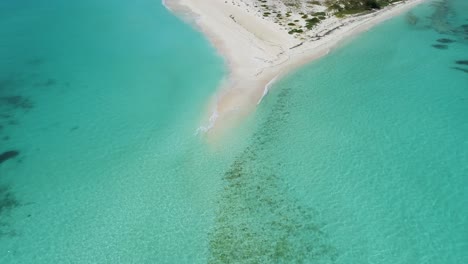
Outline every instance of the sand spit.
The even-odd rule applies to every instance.
[[[292,70],[306,63],[325,55],[342,40],[366,30],[373,26],[398,14],[424,1],[425,0],[409,0],[396,3],[374,12],[341,18],[331,15],[322,18],[319,24],[302,34],[296,33],[291,34],[290,30],[273,19],[263,16],[255,6],[258,1],[246,0],[166,0],[165,5],[173,12],[194,25],[205,34],[223,57],[229,70],[229,76],[217,93],[209,103],[198,130],[210,135],[218,135],[234,126],[245,117],[254,111],[256,107],[267,94],[271,84]],[[213,108],[216,112],[213,119]]]

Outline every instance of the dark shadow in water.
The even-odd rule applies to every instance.
[[[468,60],[458,60],[454,63],[461,65],[468,65]]]
[[[8,73],[0,73],[0,96],[5,96],[5,95],[18,93],[21,89],[23,86],[27,85],[27,81],[28,77],[26,72],[21,73],[15,72],[12,72]]]
[[[1,184],[0,189],[0,216],[2,216],[6,213],[15,208],[19,206],[20,204],[19,202],[11,192],[9,187]]]
[[[9,114],[0,114],[0,119],[7,119],[11,118],[11,115]]]
[[[433,47],[440,50],[444,50],[448,49],[448,46],[443,44],[433,44],[432,47]]]
[[[43,63],[44,65],[45,59],[41,58],[33,58],[27,61],[26,62],[27,65],[34,66],[34,67],[41,66]]]
[[[11,230],[10,225],[5,219],[8,217],[10,212],[21,205],[9,188],[9,186],[4,185],[0,185],[0,238],[7,236],[11,237],[16,235],[15,231]]]
[[[419,21],[419,19],[416,15],[415,16],[413,12],[409,11],[408,14],[407,12],[405,18],[408,24],[413,25],[417,25]]]
[[[49,87],[54,86],[58,83],[57,82],[54,78],[48,78],[47,80],[35,83],[35,86],[38,87]]]
[[[441,43],[445,43],[446,44],[455,42],[456,41],[451,39],[445,38],[440,38],[442,39],[437,39],[437,42]]]
[[[454,32],[454,28],[449,21],[449,17],[453,15],[454,15],[454,11],[451,6],[449,1],[445,0],[441,0],[439,1],[435,1],[430,4],[434,7],[434,11],[430,17],[431,23],[431,27],[438,32],[444,34],[449,34]]]
[[[281,175],[281,163],[265,162],[271,159],[271,155],[274,151],[276,138],[288,119],[289,112],[287,111],[288,95],[291,89],[284,89],[279,93],[277,101],[258,131],[252,137],[252,141],[236,159],[225,173],[223,178],[226,184],[218,202],[218,209],[213,230],[209,235],[210,254],[209,263],[312,263],[317,261],[321,263],[333,263],[337,256],[337,250],[330,244],[314,209],[304,207],[291,196],[283,179],[287,175]]]
[[[0,154],[0,164],[1,164],[6,161],[10,159],[12,159],[18,156],[19,155],[19,151],[15,150],[10,150],[12,151],[7,151]]]
[[[10,120],[6,123],[9,125],[13,126],[14,125],[18,125],[19,124],[18,121],[14,120]]]
[[[452,67],[452,69],[453,69],[464,72],[464,73],[468,73],[468,69],[466,69],[459,67]]]
[[[12,78],[1,78],[0,81],[0,92],[10,91],[15,89],[19,84],[18,80],[16,80]]]
[[[406,20],[408,24],[415,28],[435,30],[437,32],[444,35],[448,35],[453,38],[458,38],[461,40],[460,42],[464,43],[467,38],[468,40],[468,24],[458,25],[454,25],[453,22],[452,17],[457,15],[458,10],[454,8],[449,0],[439,0],[437,1],[432,1],[431,4],[433,11],[430,16],[426,17],[418,17],[412,12],[408,12],[406,15]],[[438,40],[438,42],[443,43],[452,43],[450,42],[444,42]],[[450,40],[447,38],[443,38],[439,40],[445,39]]]
[[[34,102],[28,97],[20,94],[25,88],[29,88],[31,84],[29,80],[23,77],[27,74],[11,73],[7,74],[3,73],[0,77],[0,126],[4,128],[10,126],[14,126],[19,124],[18,118],[22,115],[17,115],[19,111],[28,112],[35,107]]]
[[[18,120],[13,118],[13,113],[17,110],[29,111],[30,109],[34,108],[34,104],[29,98],[22,96],[15,95],[13,96],[6,96],[0,97],[0,125],[3,127],[10,126],[14,126],[19,124]]]
[[[25,110],[31,109],[35,106],[34,105],[30,99],[26,97],[17,95],[13,96],[10,96],[0,97],[0,103],[4,103],[15,109],[27,109]]]
[[[456,28],[456,32],[462,35],[463,36],[465,36],[465,40],[468,35],[468,25],[461,25],[457,30]]]

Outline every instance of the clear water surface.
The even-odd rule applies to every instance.
[[[159,2],[151,0],[127,1],[0,1],[0,148],[0,154],[8,153],[0,162],[0,263],[402,263],[468,263],[468,255],[468,7],[464,0],[444,0],[430,1],[347,42],[327,56],[293,73],[277,83],[255,114],[220,146],[213,148],[194,133],[207,101],[214,92],[224,73],[222,61],[200,34],[167,12]]]

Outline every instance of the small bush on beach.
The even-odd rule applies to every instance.
[[[377,9],[380,9],[390,4],[400,1],[401,0],[352,0],[354,1],[346,0],[326,0],[325,3],[328,8],[328,10],[334,12],[336,17],[343,17],[346,15],[356,14],[366,12]]]
[[[302,33],[305,32],[301,29],[293,29],[288,32],[290,34],[298,33]]]

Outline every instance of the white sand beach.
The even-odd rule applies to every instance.
[[[271,19],[265,18],[255,5],[259,1],[249,0],[166,0],[165,5],[178,15],[193,24],[206,35],[219,52],[224,58],[229,71],[229,75],[208,104],[206,113],[202,118],[199,131],[218,136],[223,130],[231,128],[252,112],[267,94],[272,83],[299,66],[325,55],[342,40],[363,31],[420,3],[425,0],[409,0],[396,3],[369,14],[349,16],[340,19],[335,16],[329,16],[307,32],[307,38],[288,33],[287,28],[276,23]]]

